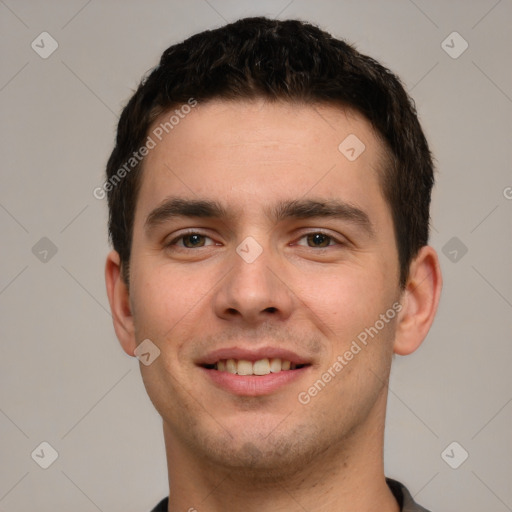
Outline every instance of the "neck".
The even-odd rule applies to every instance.
[[[383,446],[384,412],[359,429],[312,460],[275,473],[225,467],[198,454],[179,441],[164,423],[164,433],[168,465],[170,494],[169,503],[169,512],[186,511],[195,512],[218,512],[228,510],[242,510],[246,512],[283,512],[309,510],[321,512],[372,512],[376,510],[383,512],[399,512],[399,507],[385,481],[383,463]]]

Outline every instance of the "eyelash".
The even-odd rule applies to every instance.
[[[316,230],[304,234],[299,237],[298,240],[301,240],[306,237],[319,234],[325,236],[335,243],[329,245],[325,247],[318,247],[304,246],[311,249],[326,249],[329,247],[346,245],[345,243],[330,234],[325,232],[321,230]],[[188,231],[175,238],[165,245],[166,247],[170,247],[174,246],[177,242],[189,236],[196,235],[213,240],[209,236],[202,233],[198,231]],[[181,249],[186,250],[192,250],[195,248],[191,248],[183,246],[177,246]],[[196,248],[200,248],[199,249],[219,244],[214,243],[206,246],[200,246]]]

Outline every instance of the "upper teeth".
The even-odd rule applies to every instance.
[[[295,369],[296,365],[287,360],[282,360],[279,358],[265,358],[253,362],[246,360],[237,360],[233,359],[221,360],[216,363],[216,369],[219,371],[226,371],[233,374],[244,375],[266,375],[270,373],[276,373],[285,370]]]

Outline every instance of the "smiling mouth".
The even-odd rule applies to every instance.
[[[231,359],[222,359],[213,364],[206,364],[200,365],[206,369],[211,370],[244,376],[263,376],[272,373],[279,373],[285,371],[290,371],[299,369],[310,365],[308,364],[298,364],[292,363],[288,360],[283,360],[279,358],[265,358],[255,361]]]

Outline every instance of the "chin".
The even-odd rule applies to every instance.
[[[323,445],[318,444],[323,433],[297,426],[286,432],[274,427],[274,432],[263,429],[256,431],[253,427],[250,431],[244,430],[231,437],[226,433],[218,439],[211,436],[203,436],[201,445],[205,456],[213,466],[217,467],[221,466],[232,474],[245,478],[249,476],[254,479],[262,481],[270,481],[284,477],[288,478],[304,469],[304,465],[315,459],[320,454],[329,448],[329,440]]]

